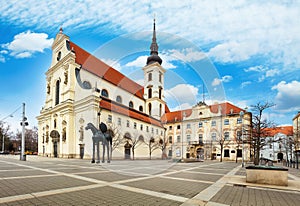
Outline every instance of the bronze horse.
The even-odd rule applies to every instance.
[[[86,127],[85,128],[86,130],[90,129],[91,130],[93,134],[92,138],[93,142],[93,155],[91,163],[95,163],[95,145],[97,148],[97,159],[96,163],[100,163],[100,157],[99,142],[102,142],[103,147],[103,151],[102,162],[103,164],[105,162],[104,158],[105,154],[105,146],[107,149],[107,163],[110,163],[111,158],[112,146],[112,136],[104,129],[104,131],[98,130],[92,123],[88,123]],[[101,123],[101,126],[105,125],[104,128],[107,126],[103,123]],[[101,127],[100,128],[101,130]]]

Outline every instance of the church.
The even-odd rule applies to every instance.
[[[97,127],[101,122],[105,123],[113,137],[112,154],[113,159],[178,158],[203,157],[205,146],[200,138],[210,138],[210,129],[205,130],[207,134],[203,135],[203,129],[191,129],[191,127],[198,128],[203,117],[207,121],[213,119],[220,119],[224,116],[228,116],[235,121],[239,121],[241,111],[245,111],[229,103],[212,105],[199,104],[189,110],[171,112],[166,104],[164,94],[164,76],[166,71],[162,66],[162,60],[158,54],[158,47],[156,36],[155,19],[154,22],[150,54],[142,69],[144,73],[144,85],[140,85],[86,51],[70,40],[70,37],[65,34],[61,28],[52,45],[52,59],[50,67],[46,73],[46,99],[38,117],[38,154],[42,156],[64,158],[92,158],[92,131],[84,129],[89,122]],[[184,134],[178,125],[184,125],[188,126],[188,132]],[[233,153],[236,149],[236,143],[232,143],[229,150]],[[220,156],[220,148],[214,147],[215,156]],[[222,114],[217,109],[222,107],[226,107]],[[204,110],[202,116],[194,115],[200,111]],[[232,140],[236,139],[236,134],[231,134]],[[252,121],[248,117],[248,123]],[[233,155],[230,159],[237,157]]]

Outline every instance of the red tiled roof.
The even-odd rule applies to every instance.
[[[246,111],[228,102],[223,103],[217,104],[216,104],[208,106],[210,107],[210,111],[213,113],[218,113],[219,107],[221,107],[222,115],[237,114],[238,114],[242,111],[244,112]]]
[[[220,106],[222,110],[222,114],[224,115],[235,114],[239,114],[241,110],[245,112],[246,111],[236,106],[231,104],[232,103],[225,102],[225,103],[210,105],[209,107],[211,112],[214,113],[218,113],[219,107]],[[161,121],[164,123],[182,121],[183,114],[185,113],[186,117],[190,116],[192,112],[192,109],[185,109],[187,110],[183,110],[171,112],[167,112],[161,117]]]
[[[187,110],[182,110],[178,111],[170,112],[167,113],[167,112],[161,117],[161,121],[164,123],[175,122],[182,121],[184,114],[187,118],[188,117],[191,115],[192,111],[192,109],[185,109]]]
[[[143,87],[125,76],[113,68],[108,65],[89,53],[78,46],[74,43],[70,41],[70,47],[75,53],[76,57],[75,62],[83,67],[81,68],[85,70],[86,70],[111,83],[121,88],[142,99],[143,99],[144,89]]]
[[[274,137],[275,135],[280,133],[283,134],[287,135],[288,136],[292,136],[293,134],[293,126],[278,126],[280,127],[270,128],[265,128],[263,132],[264,134],[264,136],[270,137]]]
[[[101,98],[103,99],[100,102],[100,107],[104,109],[118,113],[129,117],[132,118],[145,122],[149,124],[155,125],[161,127],[163,127],[160,121],[153,118],[143,113],[127,107],[123,105],[117,103],[105,98]]]

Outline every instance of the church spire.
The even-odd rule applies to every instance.
[[[157,56],[158,54],[158,45],[156,41],[156,34],[155,23],[155,19],[154,17],[153,29],[153,33],[152,42],[150,48],[151,50],[150,55],[156,54]]]
[[[160,64],[162,63],[162,61],[160,57],[158,55],[158,45],[156,41],[156,28],[155,19],[154,17],[153,29],[152,44],[151,42],[150,51],[151,49],[150,53],[151,57],[150,55],[147,59],[147,65],[157,62]]]

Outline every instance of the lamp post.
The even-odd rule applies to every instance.
[[[243,132],[244,134],[243,128],[244,130],[243,125],[243,119],[244,113],[242,110],[240,113],[240,116],[242,124],[242,167],[244,167],[244,137]]]
[[[22,120],[21,124],[22,128],[22,132],[21,147],[20,160],[22,161],[26,161],[25,150],[25,126],[28,126],[28,122],[26,122],[27,118],[25,116],[25,103],[21,104],[23,105]]]

